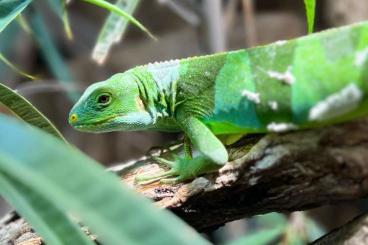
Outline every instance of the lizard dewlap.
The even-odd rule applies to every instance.
[[[201,155],[193,159],[189,154],[172,162],[164,159],[155,159],[171,166],[169,171],[159,175],[139,178],[142,180],[156,179],[171,177],[169,181],[181,181],[209,171],[210,163],[220,166],[227,162],[228,156],[224,146],[215,135],[226,134],[281,132],[316,127],[341,122],[368,115],[368,21],[357,24],[331,30],[288,41],[281,41],[261,47],[156,63],[136,67],[123,73],[117,74],[106,80],[91,85],[72,109],[69,122],[78,130],[96,132],[141,130],[182,131]]]

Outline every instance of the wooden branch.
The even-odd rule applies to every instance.
[[[19,245],[42,245],[42,238],[37,235],[32,229],[30,225],[28,224],[13,211],[5,216],[0,220],[0,244]]]
[[[277,135],[267,135],[259,139],[252,137],[245,138],[229,149],[231,161],[216,173],[200,177],[189,183],[170,186],[157,183],[141,186],[135,185],[133,180],[136,174],[145,174],[160,171],[160,167],[149,160],[139,161],[135,164],[124,169],[119,172],[123,180],[144,195],[156,201],[157,206],[171,210],[192,226],[201,231],[214,228],[230,221],[259,214],[276,211],[283,212],[307,209],[328,204],[365,197],[368,192],[368,118],[344,124],[318,129],[294,132]]]
[[[276,211],[283,212],[308,209],[314,207],[365,197],[368,192],[368,118],[339,125],[318,129],[275,135],[246,137],[228,148],[231,161],[216,173],[205,175],[187,183],[175,185],[163,185],[158,182],[139,186],[134,183],[134,179],[137,174],[145,174],[162,171],[161,167],[154,163],[148,158],[115,167],[113,171],[120,175],[123,182],[128,184],[147,197],[153,199],[157,206],[171,210],[188,223],[200,231],[216,228],[230,221],[263,213]],[[20,219],[14,219],[9,222],[0,222],[0,233],[7,229]],[[11,231],[18,236],[24,233]],[[19,230],[23,229],[23,225],[18,225]]]

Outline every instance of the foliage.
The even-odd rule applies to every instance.
[[[92,53],[92,58],[99,64],[103,64],[105,60],[112,45],[120,41],[129,23],[124,19],[120,18],[119,16],[114,13],[110,13],[103,26],[98,36],[98,38]],[[129,14],[133,13],[139,3],[139,0],[116,0],[115,6],[125,11]]]
[[[40,112],[29,102],[15,91],[11,89],[0,83],[0,104],[4,105],[15,115],[31,125],[38,127],[43,130],[63,140],[65,140],[61,134],[51,122]]]
[[[84,1],[98,6],[102,8],[104,8],[117,15],[120,16],[126,20],[130,22],[136,26],[151,37],[152,39],[156,40],[156,39],[152,33],[137,20],[123,10],[117,6],[109,3],[109,2],[102,0],[82,0]]]
[[[0,175],[0,186],[1,184],[0,192],[17,211],[24,217],[29,220],[34,228],[42,237],[44,241],[48,244],[62,245],[65,244],[93,244],[82,232],[80,228],[73,222],[72,222],[68,216],[51,202],[23,183],[10,176],[5,174],[1,170]],[[3,155],[0,154],[0,161],[6,161],[12,164],[12,160]]]
[[[68,144],[55,126],[30,103],[15,91],[0,83],[0,103],[28,125],[0,114],[0,126],[2,134],[0,138],[0,193],[21,215],[27,219],[48,244],[93,244],[80,229],[80,222],[91,230],[103,244],[208,244],[208,242],[181,221],[167,211],[159,210],[125,186],[121,184],[117,177],[107,172],[98,164]],[[18,17],[19,22],[25,29],[29,28],[40,48],[50,69],[58,80],[67,85],[74,80],[51,38],[41,12],[35,7],[36,1],[28,0],[1,0],[0,5],[0,33],[10,23]],[[140,0],[117,0],[114,4],[101,0],[83,0],[86,2],[107,9],[110,13],[98,37],[92,56],[99,63],[103,63],[112,45],[120,40],[127,27],[128,22],[132,23],[154,39],[153,35],[138,21],[132,15]],[[266,224],[262,229],[230,244],[252,244],[259,245],[268,244],[289,233],[298,235],[281,215],[258,219]],[[66,35],[71,39],[72,33],[65,6],[66,2],[62,0],[48,0],[48,4],[62,21]],[[305,0],[308,29],[308,33],[313,31],[315,8],[315,0]],[[321,234],[320,228],[313,222],[308,219],[308,231],[313,237]],[[0,60],[24,76],[32,77],[15,66],[0,53]],[[74,100],[78,94],[71,93],[70,98]],[[21,13],[27,18],[22,18]]]
[[[66,1],[62,0],[48,0],[50,6],[53,10],[59,17],[62,21],[64,26],[64,30],[66,34],[69,39],[72,39],[73,36],[70,25],[67,12],[66,9]]]
[[[26,0],[4,0],[0,2],[0,33],[10,23],[18,17],[18,23],[28,32],[32,33],[35,40],[41,50],[45,60],[51,71],[61,85],[73,88],[73,83],[74,79],[69,69],[63,60],[50,35],[44,20],[37,5],[42,3],[38,1]],[[128,21],[149,35],[152,39],[156,39],[142,24],[131,15],[139,1],[137,0],[126,0],[117,2],[125,2],[127,7],[122,9],[104,0],[85,0],[83,1],[108,10],[114,15],[113,19],[108,18],[107,23],[103,29],[96,45],[100,44],[104,44],[104,49],[99,49],[100,55],[106,55],[111,45],[121,37],[126,28]],[[59,17],[62,21],[64,26],[64,30],[68,38],[72,39],[72,33],[66,9],[66,0],[47,0],[48,5]],[[34,77],[23,71],[9,61],[4,55],[0,53],[0,60],[20,74],[30,79],[34,79]],[[80,95],[72,90],[68,90],[68,97],[74,102]],[[110,29],[106,26],[111,26],[111,21],[119,21],[119,27]],[[27,23],[28,18],[20,17],[23,12],[30,20],[30,27]],[[103,39],[112,35],[116,35],[115,40],[111,40],[111,38]],[[100,63],[104,60],[100,58],[96,60]]]
[[[307,21],[308,29],[308,33],[312,33],[314,28],[315,14],[316,0],[304,0],[305,7],[306,11]]]
[[[15,0],[17,1],[9,0],[4,0],[0,2],[0,33],[18,16],[19,16],[22,11],[31,3],[31,0]],[[0,60],[5,64],[15,71],[28,78],[33,79],[34,77],[21,70],[21,69],[14,65],[1,53],[0,54]]]
[[[78,218],[93,231],[104,244],[208,244],[203,239],[182,222],[166,211],[160,211],[126,187],[122,186],[118,178],[110,173],[104,171],[102,167],[69,145],[46,133],[4,116],[0,116],[0,126],[2,133],[0,140],[0,192],[34,227],[44,238],[48,244],[90,244],[82,236],[73,222]],[[71,242],[65,242],[70,233],[75,240]],[[145,236],[140,235],[145,231]],[[22,99],[17,97],[18,102]]]
[[[256,216],[251,219],[250,223],[256,226],[256,229],[249,229],[246,236],[232,242],[228,245],[253,245],[286,244],[307,244],[312,241],[313,241],[322,236],[324,232],[319,225],[302,212],[292,213],[288,221],[285,215],[277,213],[270,213],[263,215]],[[299,221],[294,223],[292,219],[297,216]]]
[[[10,62],[1,52],[0,54],[0,61],[1,61],[13,70],[18,73],[25,77],[29,78],[30,79],[34,80],[36,77],[29,74],[18,67]]]
[[[4,30],[6,26],[20,14],[31,2],[31,0],[16,0],[18,1],[10,0],[2,0],[0,3],[0,32]]]
[[[77,225],[76,221],[81,221],[97,235],[99,241],[105,244],[117,244],[121,243],[132,244],[209,244],[205,240],[195,233],[185,224],[166,211],[160,211],[126,187],[121,184],[118,178],[107,172],[98,164],[75,149],[49,134],[44,133],[40,129],[49,130],[45,125],[44,117],[25,100],[5,86],[0,96],[4,105],[9,105],[9,109],[38,128],[30,127],[4,116],[0,116],[0,127],[4,135],[0,139],[0,192],[19,213],[27,219],[48,244],[91,244]],[[282,215],[272,214],[258,217],[258,223],[265,228],[229,244],[234,245],[243,244],[266,245],[291,231]],[[291,240],[298,238],[297,233],[292,232]],[[23,114],[25,108],[29,108],[30,112]],[[314,233],[318,230],[313,222]],[[39,120],[28,120],[34,118]]]
[[[50,70],[58,80],[58,82],[66,87],[73,87],[73,83],[74,79],[63,59],[59,51],[56,47],[50,35],[44,20],[41,14],[36,8],[32,8],[30,14],[30,25],[32,29],[32,33],[35,40],[39,47],[44,58],[47,62],[46,63]],[[80,94],[72,90],[68,92],[68,96],[71,101],[75,101],[79,98]]]

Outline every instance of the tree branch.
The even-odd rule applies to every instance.
[[[303,210],[328,204],[361,198],[367,195],[368,191],[368,118],[339,125],[314,130],[300,131],[277,135],[256,136],[248,136],[228,148],[231,161],[217,172],[200,177],[188,183],[173,185],[163,185],[158,182],[139,186],[134,184],[134,177],[138,174],[146,174],[163,170],[148,158],[117,166],[112,170],[121,176],[123,182],[128,184],[147,197],[153,199],[157,206],[171,210],[191,225],[200,231],[216,228],[230,221],[259,214],[276,211],[281,212]],[[17,219],[7,222],[0,222],[0,234],[10,227]],[[12,231],[15,235],[25,234]],[[23,225],[18,225],[21,230]]]
[[[339,125],[324,128],[277,135],[267,135],[259,139],[252,137],[245,138],[229,149],[231,161],[217,173],[200,177],[189,183],[172,186],[155,183],[143,186],[136,186],[133,181],[136,174],[145,174],[161,170],[159,166],[153,163],[148,159],[140,161],[119,171],[123,181],[129,184],[139,192],[155,201],[158,206],[171,210],[191,225],[200,231],[216,227],[230,221],[259,214],[276,211],[280,212],[302,210],[343,201],[361,198],[367,195],[368,191],[368,118]]]

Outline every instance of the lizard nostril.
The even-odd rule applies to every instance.
[[[70,117],[70,121],[74,123],[78,120],[77,114],[73,113]]]

